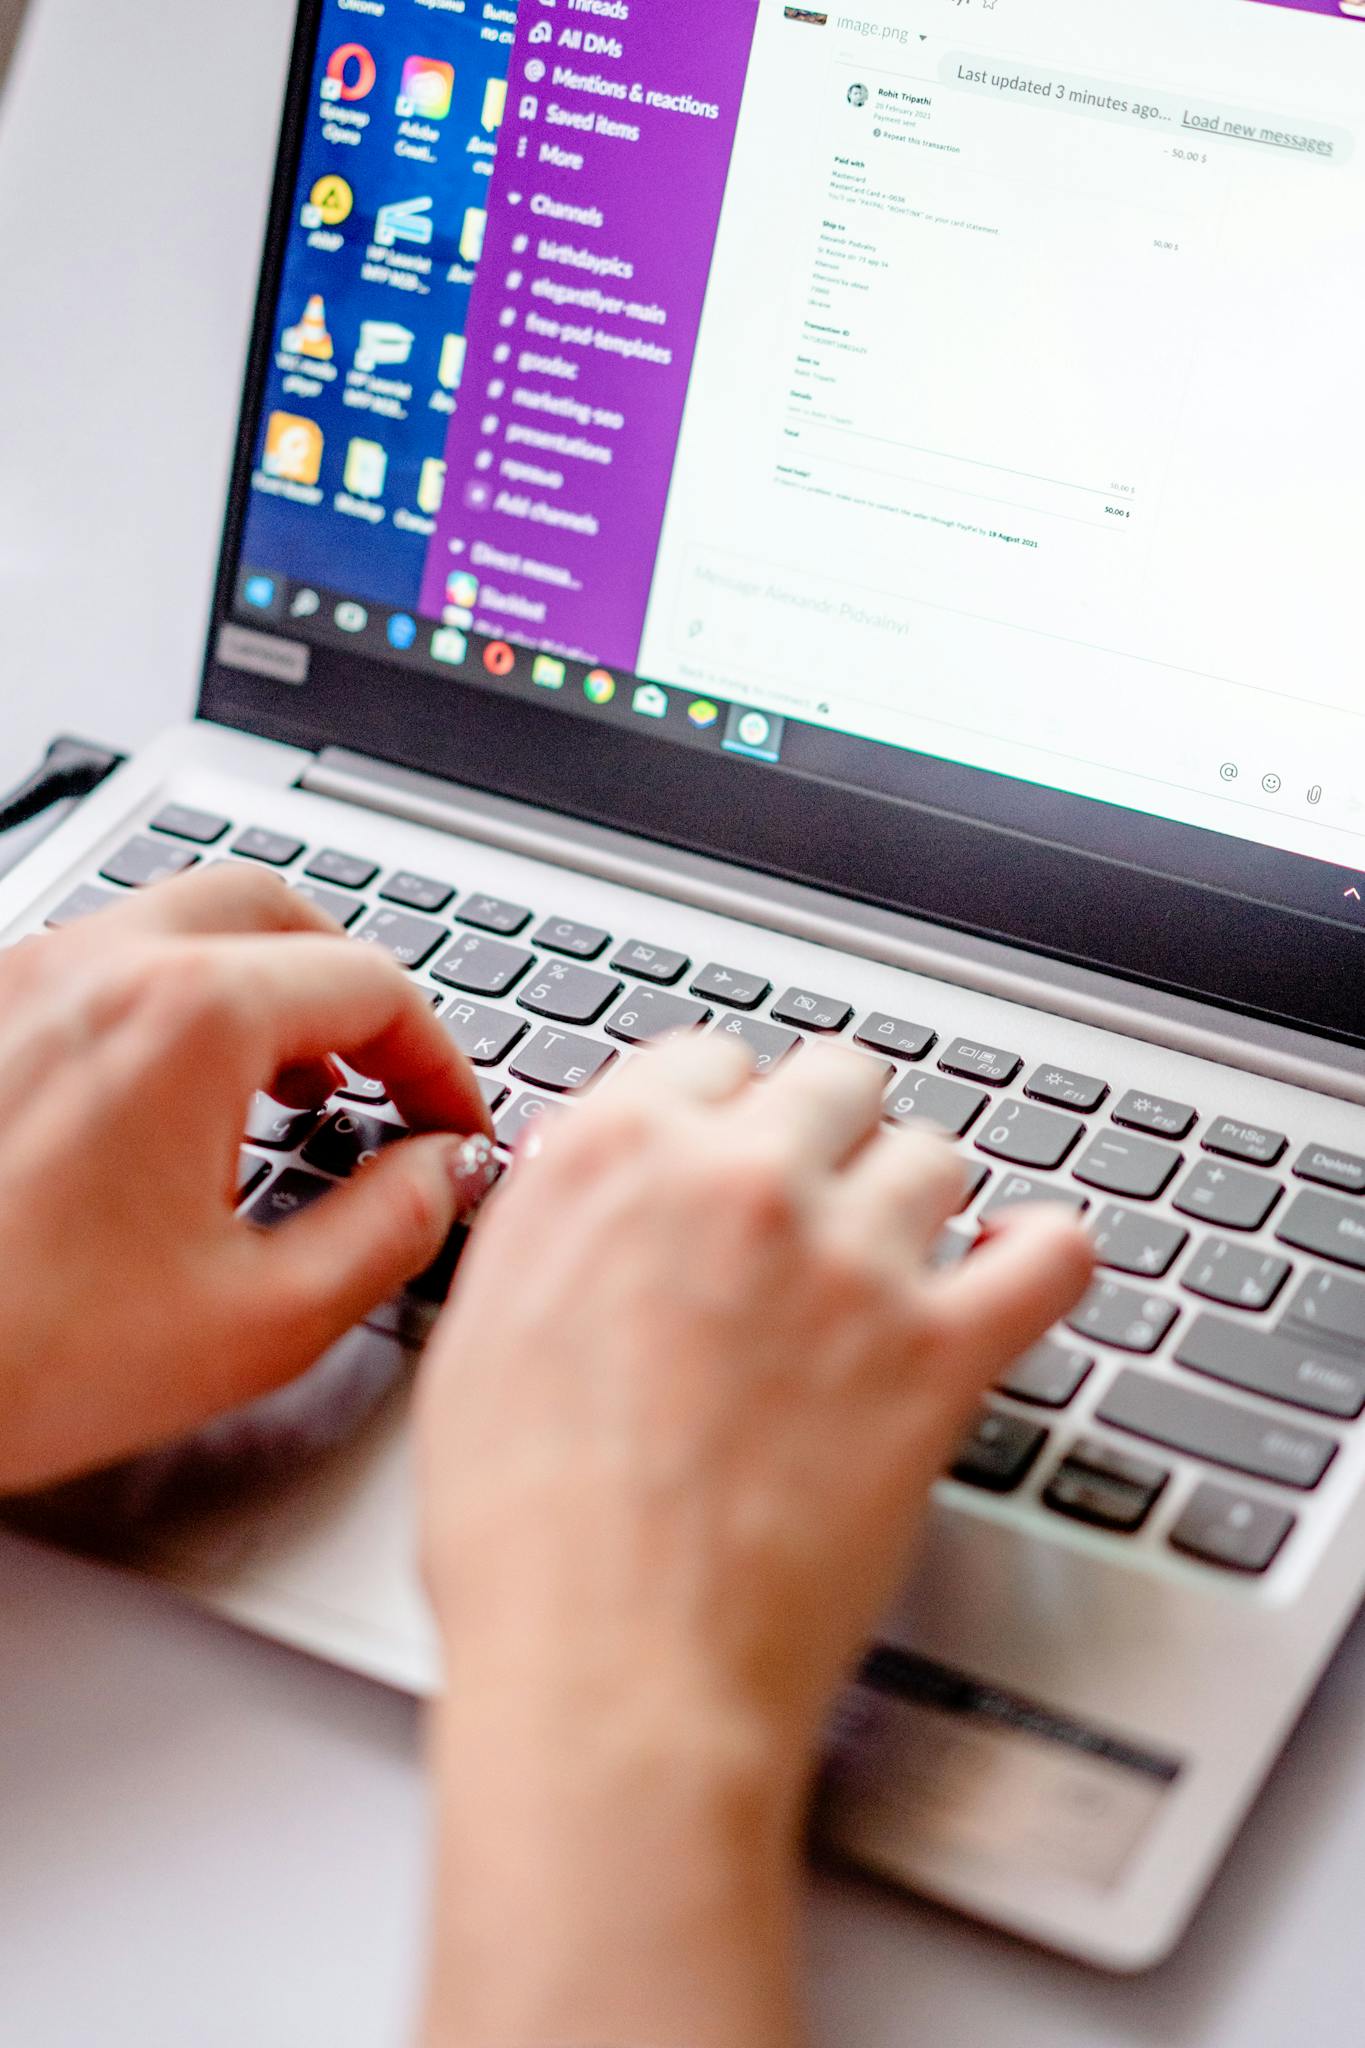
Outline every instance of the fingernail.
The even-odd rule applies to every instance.
[[[449,1164],[450,1175],[457,1197],[457,1213],[462,1216],[471,1213],[501,1180],[503,1169],[495,1154],[492,1142],[484,1135],[476,1135],[463,1141],[452,1153]]]

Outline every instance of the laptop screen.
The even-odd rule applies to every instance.
[[[1236,888],[1254,854],[1262,896],[1354,922],[1365,855],[1365,717],[1358,594],[1365,543],[1365,413],[1358,391],[1365,239],[1365,0],[852,0],[851,6],[713,0],[323,0],[300,147],[222,661],[252,664],[254,637],[367,655],[374,679],[401,667],[439,691],[482,690],[656,739],[995,818],[1075,844],[1158,843],[1165,869]]]

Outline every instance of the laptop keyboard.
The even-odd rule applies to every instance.
[[[932,1123],[960,1142],[967,1177],[963,1211],[938,1248],[941,1264],[967,1255],[980,1225],[1025,1202],[1063,1201],[1086,1219],[1102,1269],[1070,1321],[1016,1364],[959,1452],[951,1476],[983,1495],[1027,1495],[1030,1506],[1131,1544],[1183,1474],[1162,1453],[1193,1462],[1201,1473],[1164,1537],[1184,1557],[1227,1574],[1263,1575],[1281,1555],[1365,1404],[1365,1283],[1365,1160],[1314,1141],[1284,1170],[1290,1139],[1198,1104],[1159,1099],[1112,1078],[1027,1061],[1018,1051],[952,1035],[952,1018],[864,1013],[837,991],[780,986],[755,947],[754,959],[713,961],[567,917],[555,903],[533,907],[408,871],[387,872],[371,858],[175,804],[166,806],[48,916],[56,929],[209,857],[261,862],[279,871],[362,943],[381,946],[422,982],[452,1039],[475,1067],[501,1148],[510,1149],[533,1121],[562,1110],[635,1050],[679,1029],[737,1036],[769,1073],[814,1036],[844,1040],[885,1067],[887,1124]],[[380,1084],[347,1069],[327,1108],[300,1112],[258,1097],[244,1135],[237,1199],[252,1222],[268,1226],[296,1213],[404,1133]],[[413,1288],[419,1303],[443,1300],[464,1236],[459,1231],[436,1268]],[[1068,1426],[1068,1411],[1095,1386],[1102,1388],[1088,1423]]]

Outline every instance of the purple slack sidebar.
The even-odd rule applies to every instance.
[[[420,608],[455,625],[629,671],[636,665],[755,28],[756,0],[529,0],[522,7],[458,404],[447,445],[447,493],[426,561]]]
[[[1365,20],[1365,0],[1259,0],[1259,4],[1266,4],[1345,19]]]

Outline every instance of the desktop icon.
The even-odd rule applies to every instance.
[[[362,322],[354,362],[355,370],[368,374],[383,366],[397,368],[405,366],[410,361],[415,340],[413,331],[395,322],[382,320],[367,320]]]
[[[318,179],[311,189],[308,201],[302,209],[301,223],[306,229],[337,228],[348,219],[354,208],[354,192],[345,179],[333,174],[328,174]]]
[[[369,500],[376,500],[383,496],[387,475],[388,455],[382,444],[366,438],[352,438],[348,448],[343,479],[345,490],[353,496]]]
[[[583,683],[584,694],[593,705],[602,706],[609,704],[615,696],[617,686],[614,678],[605,670],[598,669],[591,671]]]
[[[419,475],[416,499],[419,510],[424,514],[433,518],[440,512],[444,499],[447,471],[446,462],[438,458],[428,458],[423,461]]]
[[[435,660],[450,665],[460,665],[466,660],[468,653],[468,640],[463,632],[444,626],[433,633],[430,652]]]
[[[333,359],[334,345],[326,324],[325,300],[322,294],[316,293],[309,298],[300,322],[284,331],[281,340],[282,352],[314,360],[329,362]]]
[[[506,677],[512,673],[516,664],[516,656],[512,647],[505,642],[494,642],[485,648],[483,655],[484,666],[490,674],[496,677]]]
[[[469,571],[456,571],[450,572],[446,587],[446,600],[451,605],[464,610],[471,610],[478,601],[480,588],[479,579]]]
[[[459,245],[460,256],[467,263],[477,263],[482,255],[488,218],[486,209],[471,207],[465,213]]]
[[[289,607],[291,617],[300,620],[314,616],[319,611],[321,602],[319,593],[315,590],[306,587],[296,592]]]
[[[365,98],[374,88],[377,78],[377,66],[370,51],[358,43],[353,42],[338,47],[329,58],[320,90],[322,99],[329,102],[354,102]]]
[[[631,703],[635,714],[655,719],[665,719],[670,705],[667,693],[656,685],[646,684],[636,689]]]
[[[268,610],[274,605],[276,593],[276,584],[272,577],[261,574],[252,574],[246,579],[243,586],[243,596],[247,604],[255,609]]]
[[[437,122],[445,120],[451,109],[455,76],[454,67],[445,61],[411,56],[404,65],[396,111],[400,117]]]
[[[411,242],[419,246],[429,246],[435,236],[432,217],[433,199],[428,196],[390,204],[380,208],[376,218],[374,238],[378,245],[391,248],[398,241]]]
[[[460,334],[448,334],[444,339],[438,370],[438,380],[443,388],[454,391],[459,388],[462,380],[467,353],[467,338]]]
[[[555,691],[563,689],[566,678],[566,663],[543,654],[536,657],[533,664],[532,677],[533,682],[540,687]]]
[[[414,645],[418,631],[416,622],[410,615],[398,614],[389,619],[386,631],[386,636],[391,647],[398,651],[406,651]]]
[[[717,723],[720,715],[718,706],[707,700],[696,700],[689,706],[687,715],[693,726],[699,730],[708,730]]]
[[[344,601],[336,607],[334,614],[334,622],[341,631],[354,635],[363,632],[368,624],[368,613],[364,606],[354,601]]]
[[[268,424],[262,466],[266,475],[279,480],[306,486],[316,485],[321,471],[324,442],[323,432],[314,421],[305,417],[278,411],[271,414]]]
[[[499,129],[505,116],[508,88],[506,79],[490,78],[487,83],[481,114],[481,126],[490,133]]]

